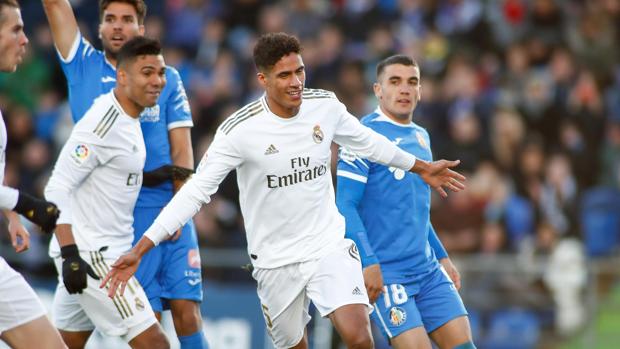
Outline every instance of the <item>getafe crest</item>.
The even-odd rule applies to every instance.
[[[416,136],[419,143],[422,148],[424,148],[428,149],[429,147],[425,140],[421,132],[416,131]]]
[[[407,315],[405,310],[401,308],[397,307],[392,307],[390,310],[390,322],[395,326],[399,326],[403,324],[406,321]]]
[[[324,135],[319,125],[315,125],[313,129],[313,138],[314,142],[318,144],[322,142],[324,138]]]

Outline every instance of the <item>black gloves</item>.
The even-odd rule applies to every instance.
[[[34,223],[40,226],[43,231],[50,234],[54,229],[60,212],[55,204],[47,201],[36,198],[20,191],[19,194],[17,203],[14,209],[14,211],[22,215]]]
[[[161,184],[169,180],[179,180],[184,181],[191,176],[194,172],[193,170],[174,165],[164,165],[154,170],[143,173],[143,185],[149,187],[153,187]]]
[[[62,268],[63,283],[70,294],[81,293],[87,286],[87,274],[98,280],[100,279],[89,264],[87,263],[80,257],[77,245],[73,244],[61,247],[61,255],[63,259]]]

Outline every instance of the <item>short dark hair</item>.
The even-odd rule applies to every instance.
[[[4,20],[3,15],[2,17],[2,12],[4,8],[5,7],[9,7],[20,8],[19,3],[18,4],[17,0],[0,0],[0,22],[1,24]]]
[[[299,40],[294,36],[281,32],[277,33],[270,33],[261,35],[258,40],[254,48],[253,53],[254,63],[259,71],[268,70],[272,68],[281,58],[291,53],[301,54],[302,48]]]
[[[376,78],[378,79],[383,72],[385,68],[390,65],[399,64],[407,66],[412,66],[417,67],[418,65],[416,61],[410,57],[402,54],[397,54],[399,55],[394,55],[386,58],[381,61],[377,64],[376,71]]]
[[[162,52],[161,45],[158,40],[153,39],[142,36],[136,36],[124,44],[119,51],[116,58],[117,60],[117,68],[123,64],[132,60],[139,56],[146,55],[160,55]]]
[[[147,11],[147,7],[144,0],[99,0],[99,12],[100,22],[104,21],[103,20],[103,16],[104,12],[111,3],[125,3],[131,5],[135,9],[137,16],[138,24],[142,25],[146,16]]]

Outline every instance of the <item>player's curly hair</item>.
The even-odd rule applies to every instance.
[[[259,71],[263,71],[271,69],[281,58],[291,53],[299,54],[302,50],[299,40],[294,36],[281,32],[277,33],[270,33],[260,36],[254,48],[253,55],[254,63]]]
[[[106,8],[112,3],[125,3],[131,5],[135,9],[137,16],[138,24],[143,25],[146,15],[147,11],[147,7],[144,0],[99,0],[99,10],[100,22],[104,21],[103,20],[103,15]]]

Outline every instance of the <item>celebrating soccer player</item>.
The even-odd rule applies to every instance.
[[[74,13],[68,0],[42,0],[69,89],[69,101],[74,121],[81,119],[94,100],[112,89],[116,85],[115,68],[118,52],[124,43],[136,36],[144,34],[144,20],[147,9],[143,0],[99,0],[100,17],[99,34],[104,51],[97,50],[80,34]],[[134,212],[134,243],[138,241],[144,232],[177,190],[191,174],[194,167],[193,152],[190,137],[190,129],[193,125],[189,106],[183,84],[177,71],[171,67],[166,68],[167,83],[156,105],[145,108],[140,117],[146,148],[146,159],[143,185]],[[182,234],[178,234],[163,243],[144,257],[136,276],[144,288],[152,307],[158,316],[165,309],[171,309],[175,329],[182,349],[204,349],[208,347],[202,328],[202,319],[199,306],[202,299],[201,269],[196,232],[191,221],[182,228]]]
[[[164,61],[158,41],[137,36],[126,43],[117,55],[116,87],[110,92],[99,97],[76,124],[57,161],[45,192],[45,197],[56,202],[61,210],[55,235],[50,244],[50,253],[60,277],[53,303],[55,324],[69,348],[83,348],[95,327],[108,336],[120,336],[134,348],[168,348],[169,344],[156,318],[143,289],[134,277],[129,282],[129,294],[108,298],[106,292],[98,287],[97,279],[105,276],[111,262],[132,246],[133,210],[138,196],[146,153],[139,117],[144,108],[155,106],[166,82]]]
[[[313,302],[321,315],[330,319],[349,348],[371,348],[373,344],[369,328],[369,306],[356,245],[345,237],[344,219],[336,209],[330,166],[330,149],[332,141],[349,147],[371,159],[404,170],[418,172],[437,189],[461,190],[463,177],[449,168],[458,163],[445,161],[429,163],[401,150],[382,136],[361,125],[331,91],[304,89],[305,71],[300,44],[296,38],[284,33],[273,33],[260,36],[253,52],[258,81],[265,91],[263,96],[234,113],[221,124],[212,143],[194,175],[179,191],[132,250],[117,261],[102,284],[111,283],[110,296],[120,285],[122,293],[144,253],[172,234],[198,211],[203,203],[207,203],[229,171],[236,170],[250,256],[267,327],[277,348],[307,348],[305,327],[310,318],[308,314],[309,301]]]
[[[432,348],[427,333],[440,348],[474,349],[466,310],[457,291],[460,286],[460,277],[439,240],[430,221],[430,207],[431,191],[429,185],[418,175],[362,158],[348,148],[341,148],[337,174],[337,206],[346,219],[346,237],[353,239],[359,248],[364,272],[364,280],[370,299],[376,309],[370,317],[395,348]],[[396,145],[420,159],[431,161],[432,157],[428,132],[412,121],[413,112],[420,98],[420,71],[416,63],[408,56],[398,55],[387,58],[378,64],[374,89],[379,105],[375,112],[362,118],[362,123],[373,130],[384,135]]]

